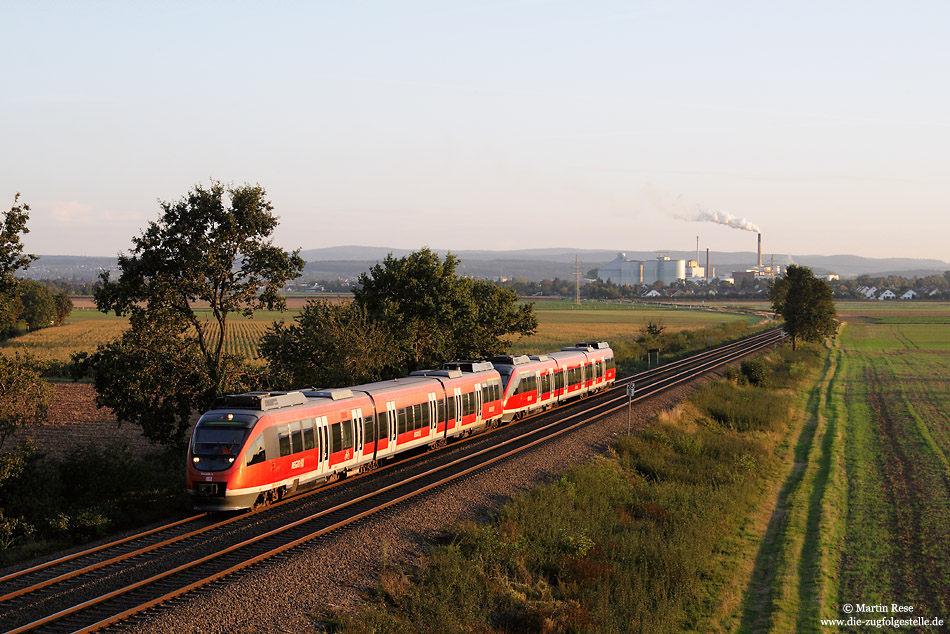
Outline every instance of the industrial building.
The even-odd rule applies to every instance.
[[[660,255],[654,260],[643,261],[627,259],[626,254],[620,252],[615,260],[602,267],[598,271],[598,279],[605,281],[609,280],[617,285],[651,285],[658,281],[668,284],[687,279],[687,260],[671,260],[668,256]],[[696,272],[697,267],[695,262],[690,261],[692,272]]]

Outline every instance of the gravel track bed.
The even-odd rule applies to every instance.
[[[402,505],[366,519],[346,529],[307,544],[289,554],[233,576],[226,585],[202,589],[176,601],[174,607],[125,623],[122,631],[150,634],[173,632],[215,633],[314,632],[312,615],[327,607],[345,610],[359,604],[365,592],[374,586],[381,564],[421,565],[430,546],[464,520],[482,521],[492,517],[509,498],[559,474],[573,464],[582,463],[605,451],[613,437],[626,432],[627,414],[623,411],[532,449],[515,460],[510,459],[432,491],[415,502]],[[660,411],[668,409],[716,376],[712,373],[635,405],[632,420],[634,428],[642,428]]]

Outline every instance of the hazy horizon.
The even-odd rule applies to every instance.
[[[461,251],[542,248],[604,249],[605,240],[631,251],[695,249],[732,252],[755,250],[754,235],[722,223],[761,229],[766,253],[950,259],[945,237],[950,234],[950,89],[942,78],[950,58],[945,32],[950,5],[933,1],[904,5],[890,3],[604,2],[583,5],[552,0],[523,0],[462,5],[432,2],[290,3],[269,6],[226,2],[139,4],[46,2],[5,4],[6,34],[0,45],[6,64],[0,102],[0,209],[8,209],[16,192],[33,208],[24,247],[32,254],[110,256],[125,250],[159,212],[158,200],[176,201],[198,182],[261,183],[281,220],[274,242],[288,249],[365,243],[409,250],[424,245]]]

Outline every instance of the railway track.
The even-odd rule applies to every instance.
[[[612,389],[523,421],[425,455],[425,459],[402,461],[356,478],[294,497],[259,512],[227,516],[197,515],[142,533],[0,577],[0,630],[12,634],[22,632],[93,632],[251,567],[374,514],[507,459],[534,446],[628,406],[625,384],[635,380],[637,389],[634,401],[645,399],[717,367],[779,343],[784,335],[780,330],[772,330],[616,381]]]

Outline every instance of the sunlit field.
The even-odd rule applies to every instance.
[[[535,308],[539,322],[538,334],[515,342],[512,353],[536,353],[553,351],[583,340],[606,340],[610,342],[632,342],[640,336],[648,323],[660,324],[667,333],[702,327],[742,321],[752,324],[760,321],[761,317],[710,310],[691,310],[683,308],[662,308],[625,304],[584,302],[579,308],[568,302],[537,302]],[[100,345],[119,337],[128,326],[128,319],[102,313],[90,308],[78,308],[72,312],[64,326],[47,328],[13,338],[0,346],[0,352],[8,354],[18,352],[32,355],[42,362],[68,362],[72,353],[81,351],[92,352]],[[292,307],[286,311],[255,311],[253,319],[247,319],[237,314],[229,316],[229,333],[225,343],[226,352],[243,355],[257,362],[257,343],[268,327],[276,321],[292,321],[305,303],[304,298],[293,298]],[[211,333],[217,330],[210,312],[198,310],[199,318],[208,321]]]
[[[580,307],[566,307],[552,303],[535,305],[539,326],[536,335],[516,341],[510,351],[517,354],[534,354],[553,351],[586,340],[605,340],[612,344],[631,343],[641,337],[648,324],[652,323],[662,326],[665,332],[670,333],[703,327],[743,321],[751,325],[760,321],[761,317],[712,311],[647,307],[625,304],[597,304],[584,302]]]

